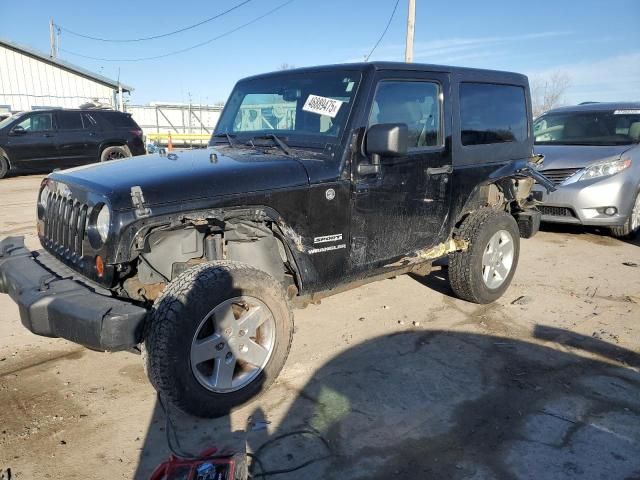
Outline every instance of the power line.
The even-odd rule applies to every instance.
[[[110,62],[134,62],[159,59],[189,51],[206,45],[234,33],[246,27],[251,25],[281,9],[296,0],[289,0],[257,17],[237,27],[212,38],[189,47],[159,55],[146,57],[134,58],[123,58],[119,59],[95,57],[74,52],[64,49],[59,49],[62,51],[69,54],[80,57],[94,60]]]
[[[177,30],[161,34],[145,37],[125,39],[113,39],[97,37],[81,33],[79,33],[57,24],[58,29],[75,36],[87,39],[104,42],[122,43],[133,42],[140,42],[162,38],[183,32],[197,27],[212,21],[225,15],[243,6],[252,1],[253,0],[245,0],[240,3],[220,13],[194,24],[182,28]]]
[[[376,43],[372,49],[369,53],[365,58],[365,62],[369,60],[370,57],[378,46],[387,32],[388,29],[392,21],[398,6],[400,0],[396,0],[393,10],[384,30]]]

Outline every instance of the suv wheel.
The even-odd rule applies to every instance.
[[[8,160],[6,156],[0,150],[0,179],[4,178],[8,174],[9,170],[10,169]]]
[[[103,150],[100,159],[101,162],[104,162],[112,160],[126,158],[131,156],[129,152],[125,147],[121,146],[111,146],[113,147],[108,147]]]
[[[449,278],[452,289],[458,297],[471,302],[482,304],[491,303],[500,297],[509,286],[516,269],[519,257],[520,237],[518,226],[514,218],[506,212],[488,209],[484,209],[468,216],[463,222],[459,229],[458,236],[469,242],[468,250],[460,252],[456,252],[450,255],[449,270]]]
[[[245,264],[234,262],[215,262],[193,267],[172,281],[152,307],[143,348],[147,373],[153,386],[183,411],[201,417],[217,417],[229,414],[231,409],[245,403],[269,387],[284,366],[291,345],[293,328],[292,315],[280,283],[268,274]]]
[[[640,231],[640,190],[636,196],[631,213],[624,225],[611,228],[611,232],[614,237],[621,238],[634,238]]]

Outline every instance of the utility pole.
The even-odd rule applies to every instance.
[[[53,18],[52,19],[51,17],[49,27],[50,25],[50,57],[52,58],[56,58],[57,56],[57,50],[55,32],[55,28]]]
[[[413,63],[413,47],[414,41],[415,19],[415,0],[408,0],[408,9],[407,26],[406,41],[405,58],[405,62],[409,63]]]

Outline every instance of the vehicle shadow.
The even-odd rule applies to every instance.
[[[276,411],[282,403],[290,404],[276,428],[266,430],[231,433],[229,417],[215,420],[196,419],[175,413],[176,428],[184,446],[193,452],[214,444],[242,450],[245,442],[259,457],[263,470],[286,470],[306,462],[306,467],[296,473],[271,476],[267,478],[344,479],[455,479],[459,478],[554,479],[635,479],[640,478],[640,354],[600,340],[551,327],[537,326],[530,341],[489,335],[437,330],[408,331],[377,337],[355,346],[325,363],[302,388],[295,388],[295,378],[285,369],[279,381],[262,397],[243,409],[255,418]],[[165,417],[160,407],[156,405],[134,479],[148,479],[152,468],[168,455],[165,440]],[[254,467],[253,478],[260,478],[260,467]]]
[[[423,275],[416,273],[408,273],[409,277],[434,291],[446,296],[453,298],[457,298],[451,288],[448,276],[448,264],[445,263],[439,266],[434,266],[432,271],[427,275]]]

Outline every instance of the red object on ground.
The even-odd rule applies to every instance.
[[[234,456],[214,456],[218,452],[217,448],[213,447],[202,452],[199,459],[195,460],[189,459],[184,459],[171,455],[169,459],[158,466],[151,475],[150,480],[236,480],[236,461]]]

